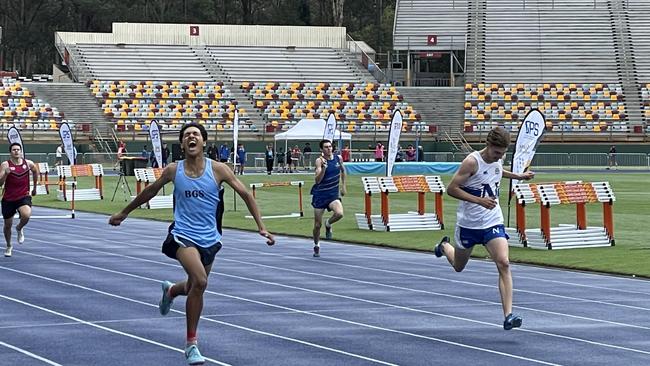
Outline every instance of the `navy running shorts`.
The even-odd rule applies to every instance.
[[[314,195],[313,197],[312,195],[312,200],[311,204],[313,208],[318,209],[327,209],[327,211],[332,211],[329,207],[329,205],[333,202],[337,200],[342,201],[342,199],[338,196],[331,196],[323,197]]]
[[[505,225],[501,224],[485,229],[470,229],[456,226],[455,235],[455,243],[458,248],[463,249],[468,249],[478,244],[485,245],[491,240],[498,237],[502,237],[509,240],[509,237],[505,231]]]

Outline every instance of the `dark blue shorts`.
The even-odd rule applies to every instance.
[[[162,252],[169,257],[177,260],[176,253],[179,248],[184,247],[193,247],[197,249],[200,255],[201,261],[204,266],[212,264],[216,255],[223,245],[219,242],[209,247],[202,247],[189,240],[176,236],[169,233],[162,245]]]
[[[505,231],[505,225],[501,224],[485,229],[470,229],[456,226],[455,237],[455,243],[458,248],[464,249],[468,249],[478,244],[484,245],[494,238],[502,237],[507,240],[509,237]]]
[[[311,204],[313,208],[318,209],[326,209],[331,212],[331,210],[328,206],[333,202],[337,200],[342,201],[340,197],[338,196],[328,196],[324,197],[313,195]]]

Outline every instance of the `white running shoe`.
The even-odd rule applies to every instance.
[[[24,227],[23,229],[17,230],[17,240],[19,244],[23,244],[25,240],[24,233]]]
[[[4,256],[7,257],[11,257],[12,255],[12,246],[9,246],[8,248],[7,246],[4,252]]]

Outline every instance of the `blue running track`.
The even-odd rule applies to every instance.
[[[513,265],[515,288],[515,311],[524,317],[523,328],[503,331],[496,268],[488,261],[472,260],[463,273],[455,273],[444,260],[429,254],[329,242],[322,243],[321,258],[313,258],[311,240],[279,236],[275,247],[267,247],[258,234],[226,229],[223,249],[218,255],[211,274],[198,334],[200,349],[210,365],[494,365],[650,365],[650,281],[519,265]],[[167,223],[129,218],[118,228],[110,227],[104,215],[80,213],[76,219],[33,219],[25,229],[26,244],[15,244],[13,258],[0,257],[0,365],[182,365],[185,334],[184,298],[177,298],[168,316],[161,317],[157,308],[162,280],[183,280],[183,270],[159,251],[166,232]],[[57,214],[55,210],[35,208],[35,215]]]

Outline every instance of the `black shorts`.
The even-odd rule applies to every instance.
[[[217,253],[218,253],[222,246],[221,242],[218,242],[211,246],[206,248],[199,246],[188,240],[178,237],[175,238],[171,233],[175,226],[175,222],[172,222],[168,228],[168,235],[162,245],[162,252],[169,257],[177,260],[176,253],[179,247],[195,247],[199,252],[202,264],[205,266],[212,264]],[[222,234],[222,221],[224,210],[224,191],[223,187],[219,192],[219,203],[215,213],[218,234]]]
[[[173,259],[177,259],[176,254],[177,250],[182,247],[193,247],[197,249],[200,255],[201,261],[204,266],[207,266],[212,264],[216,255],[223,245],[219,242],[207,248],[199,246],[191,241],[186,239],[175,236],[169,233],[162,245],[162,252],[167,256]]]
[[[3,219],[13,218],[16,213],[20,207],[26,205],[32,207],[32,200],[31,196],[27,196],[15,201],[7,201],[3,199],[1,202]]]

